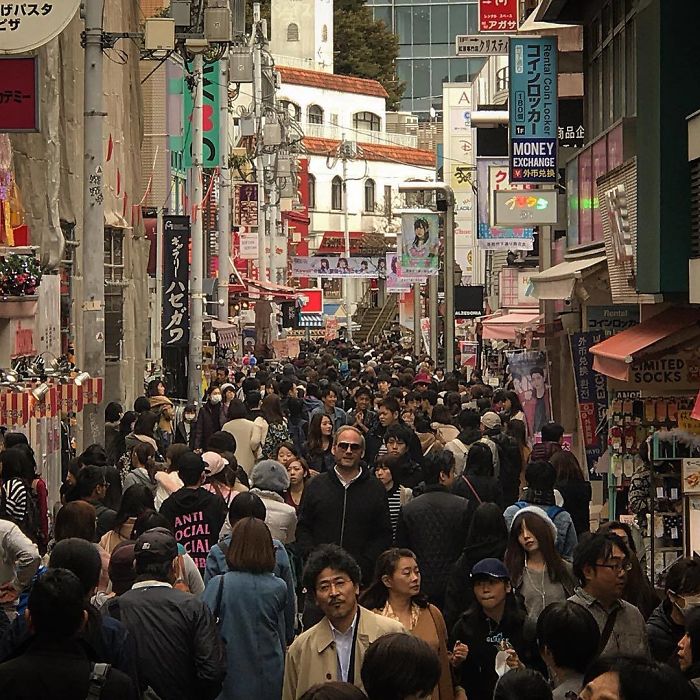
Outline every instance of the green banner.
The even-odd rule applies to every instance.
[[[219,82],[220,78],[219,61],[213,62],[204,62],[203,73],[203,112],[202,116],[203,134],[203,167],[208,168],[218,167],[220,163],[219,132],[219,113],[220,105]],[[192,130],[193,94],[187,85],[187,81],[183,78],[183,95],[184,115],[183,126],[184,130],[183,167],[192,167]],[[188,62],[188,71],[193,72],[193,62]]]

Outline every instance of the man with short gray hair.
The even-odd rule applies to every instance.
[[[297,544],[303,557],[307,557],[320,544],[338,544],[353,556],[361,567],[363,584],[371,580],[377,556],[392,545],[392,532],[388,504],[382,484],[370,474],[369,470],[362,460],[365,449],[365,440],[361,432],[352,426],[345,426],[340,428],[336,434],[332,450],[336,464],[333,470],[319,475],[309,482],[304,491],[296,532]]]

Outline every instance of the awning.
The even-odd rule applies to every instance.
[[[219,347],[226,348],[233,348],[237,343],[239,331],[236,327],[228,323],[214,319],[211,321],[212,329],[217,333],[217,343]]]
[[[301,313],[299,319],[299,326],[302,328],[321,328],[325,326],[323,314],[309,313]]]
[[[481,321],[482,333],[483,340],[515,340],[518,332],[527,330],[527,329],[540,324],[542,319],[538,310],[531,310],[520,312],[512,311],[514,312],[483,317]]]
[[[591,347],[590,352],[594,356],[593,365],[594,370],[609,377],[623,381],[629,381],[631,364],[641,357],[665,351],[700,336],[700,310],[692,309],[672,308],[614,335]]]
[[[316,255],[342,255],[344,252],[344,232],[340,231],[325,231],[318,249],[314,251]],[[361,243],[365,233],[362,231],[349,231],[350,247],[350,253],[356,253],[360,252]]]
[[[250,292],[273,297],[277,300],[285,300],[294,301],[301,295],[300,291],[293,288],[281,285],[268,281],[263,281],[251,279],[244,277],[240,278]]]
[[[578,282],[595,273],[602,270],[606,263],[606,257],[604,252],[596,255],[576,257],[572,257],[541,272],[531,275],[530,281],[533,286],[532,296],[546,300],[554,300],[571,299],[574,294],[575,287]]]

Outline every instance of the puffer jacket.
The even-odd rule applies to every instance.
[[[405,505],[401,510],[397,527],[396,541],[399,547],[407,547],[415,552],[422,576],[422,588],[432,602],[441,607],[451,569],[463,550],[469,525],[470,510],[467,500],[451,493],[441,485],[426,485],[424,493]]]
[[[677,648],[678,643],[685,633],[684,626],[676,623],[671,616],[671,602],[665,599],[652,613],[646,623],[649,645],[652,657],[656,660],[665,663],[674,662],[670,665],[675,665]]]

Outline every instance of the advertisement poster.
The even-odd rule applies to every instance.
[[[591,474],[595,474],[595,465],[605,450],[606,435],[599,432],[599,428],[607,425],[608,394],[606,377],[593,370],[593,358],[589,351],[591,347],[604,339],[605,335],[601,330],[576,333],[569,335],[581,428],[581,438],[585,449],[588,468]]]
[[[551,395],[549,375],[549,365],[546,351],[525,350],[506,353],[509,373],[512,377],[514,388],[521,402],[526,418],[529,435],[534,436],[541,431],[542,426],[552,420]]]
[[[558,109],[557,80],[557,37],[513,37],[510,42],[509,66],[510,78],[509,93],[510,179],[514,182],[553,183],[557,181]]]
[[[439,216],[435,214],[421,213],[416,214],[403,213],[402,220],[401,271],[410,274],[438,275],[439,238]]]
[[[165,215],[163,219],[163,264],[162,337],[162,346],[167,347],[187,347],[189,343],[189,270],[188,253],[190,241],[190,222],[188,216],[174,215]]]
[[[350,275],[357,277],[375,278],[384,274],[385,259],[376,257],[345,257],[331,256],[315,257],[311,256],[303,257],[293,257],[292,264],[292,277],[322,277],[326,278],[343,277]]]
[[[423,275],[412,275],[404,274],[401,268],[399,253],[386,253],[386,270],[388,271],[386,279],[386,289],[387,293],[397,293],[409,291],[413,283],[424,283],[427,278]]]
[[[519,25],[519,4],[518,0],[479,0],[479,32],[512,32],[517,30]]]

